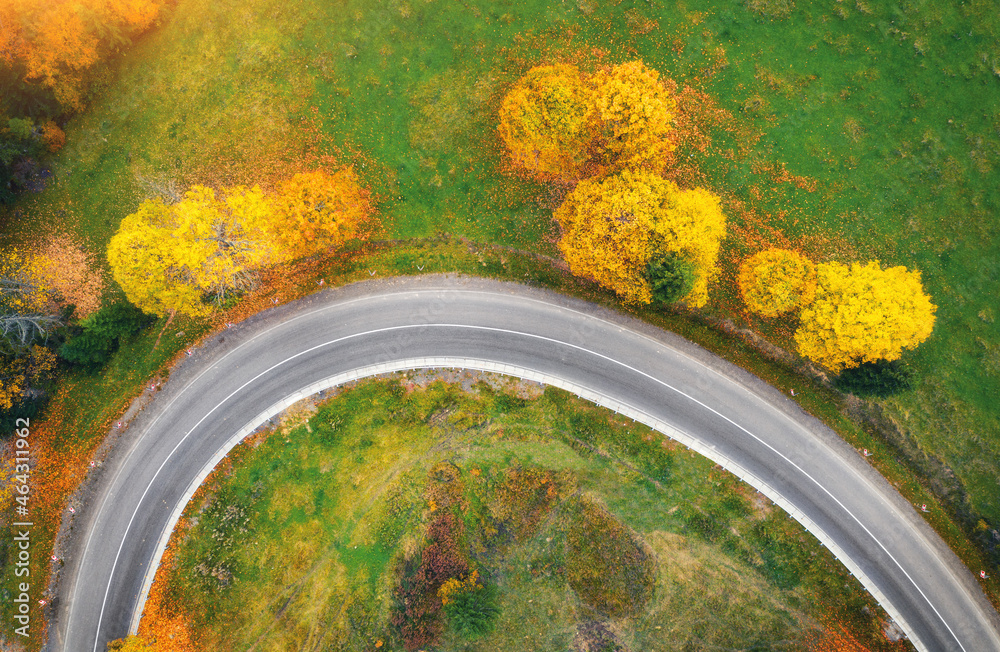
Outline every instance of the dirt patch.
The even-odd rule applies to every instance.
[[[478,394],[480,384],[484,384],[495,391],[509,393],[523,399],[532,399],[540,397],[544,393],[545,385],[538,382],[510,377],[483,371],[464,369],[428,369],[394,374],[387,374],[387,378],[398,377],[409,391],[416,389],[425,389],[434,382],[440,381],[450,384],[459,384],[465,392]]]
[[[612,631],[603,622],[591,620],[580,623],[578,627],[570,648],[571,652],[627,652],[627,648],[622,645]]]
[[[311,432],[308,421],[318,410],[318,395],[313,395],[297,402],[290,406],[278,416],[278,430],[282,435],[286,435],[299,426],[305,424],[306,429]]]

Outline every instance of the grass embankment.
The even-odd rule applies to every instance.
[[[437,650],[593,649],[598,640],[622,643],[629,649],[674,649],[687,646],[750,649],[807,649],[815,645],[862,643],[868,649],[905,649],[884,639],[873,600],[811,535],[737,479],[660,435],[557,390],[526,387],[495,376],[455,374],[464,384],[427,383],[428,373],[361,382],[315,408],[298,410],[278,430],[254,435],[235,451],[186,510],[185,523],[171,542],[172,564],[163,566],[155,582],[158,591],[140,631],[156,634],[161,612],[187,615],[192,640],[202,649],[226,647],[268,649],[402,649],[419,649],[438,639]],[[437,590],[449,576],[464,581],[475,571],[482,588],[476,598],[499,608],[492,620],[484,617],[479,637],[457,627],[459,617],[437,600]],[[390,624],[402,612],[407,616],[401,629]],[[425,577],[442,567],[436,585]],[[440,535],[446,523],[454,539]]]
[[[388,236],[402,238],[445,232],[552,255],[550,211],[553,198],[541,187],[507,175],[494,133],[495,108],[507,84],[533,64],[553,57],[616,62],[641,55],[650,66],[709,93],[734,116],[727,129],[715,129],[713,147],[678,151],[683,173],[726,196],[731,225],[721,286],[714,290],[710,313],[748,323],[789,348],[792,323],[758,321],[741,314],[731,283],[739,257],[760,245],[792,243],[821,259],[880,259],[920,268],[939,310],[935,335],[908,359],[918,375],[913,390],[879,401],[922,469],[916,478],[894,448],[885,447],[842,416],[840,400],[823,389],[797,396],[810,410],[832,421],[852,443],[877,451],[873,462],[916,503],[928,502],[926,486],[949,498],[945,511],[934,508],[930,518],[974,570],[982,559],[949,519],[957,517],[986,546],[1000,519],[995,479],[1000,459],[1000,334],[991,286],[1000,260],[996,227],[1000,126],[996,13],[989,2],[971,2],[959,7],[917,2],[796,3],[760,2],[715,7],[705,0],[662,6],[645,3],[447,3],[303,2],[178,0],[172,14],[122,61],[92,107],[66,127],[70,142],[53,165],[54,183],[43,193],[2,211],[4,242],[26,243],[54,229],[69,229],[100,255],[117,225],[142,199],[197,183],[268,182],[322,161],[352,163],[378,191]],[[43,428],[57,444],[45,460],[81,461],[146,379],[120,355],[119,372],[102,381],[71,375]],[[386,273],[430,258],[429,270],[472,270],[571,287],[545,266],[526,265],[516,256],[485,255],[485,266],[447,245],[444,250],[398,251],[365,263]],[[666,315],[654,319],[735,360],[781,387],[806,387],[791,370],[761,361],[754,351],[689,318]],[[155,357],[164,361],[187,340],[170,332]],[[37,559],[47,559],[51,539],[37,538]],[[60,505],[66,491],[45,494],[45,504]],[[131,358],[159,367],[144,348]]]

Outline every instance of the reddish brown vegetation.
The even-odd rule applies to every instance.
[[[559,495],[559,488],[550,470],[531,468],[512,468],[505,471],[501,481],[495,490],[495,497],[489,506],[489,513],[497,538],[521,541],[534,534],[543,518],[548,514]]]
[[[584,497],[577,502],[578,516],[572,523],[567,534],[567,579],[582,601],[601,614],[616,618],[640,613],[652,596],[656,581],[656,568],[651,550],[626,526],[602,506]]]
[[[397,604],[390,622],[399,632],[406,650],[413,651],[435,643],[443,632],[444,626],[442,610],[443,604],[438,590],[449,580],[458,578],[468,573],[469,569],[468,563],[459,545],[462,524],[450,511],[438,510],[436,517],[429,525],[426,536],[427,544],[420,553],[419,563],[414,558],[405,562],[401,582],[394,595]]]
[[[430,482],[426,493],[432,517],[425,536],[425,544],[419,555],[404,560],[400,576],[400,583],[394,594],[396,604],[389,622],[400,634],[405,649],[411,652],[435,643],[444,631],[443,603],[438,591],[447,581],[467,575],[470,569],[468,560],[461,544],[464,527],[462,521],[455,516],[452,509],[461,500],[462,486],[456,467],[442,463],[432,469]]]

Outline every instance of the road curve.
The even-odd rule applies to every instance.
[[[46,649],[62,652],[103,652],[106,642],[126,635],[137,618],[161,553],[181,509],[206,473],[242,437],[297,398],[351,379],[386,371],[424,366],[467,366],[534,378],[566,388],[642,421],[701,452],[750,482],[799,520],[839,557],[905,630],[918,650],[1000,651],[1000,620],[970,573],[908,503],[847,444],[775,389],[681,338],[597,306],[538,289],[477,279],[428,276],[361,283],[321,293],[267,312],[215,336],[176,369],[153,403],[134,421],[97,479],[92,500],[76,521],[72,556],[67,559],[57,612]]]

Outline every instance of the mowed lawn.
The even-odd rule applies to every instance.
[[[731,225],[720,282],[709,310],[724,316],[741,309],[731,286],[739,259],[763,245],[789,243],[822,260],[879,260],[922,270],[925,284],[939,308],[935,335],[908,359],[916,372],[914,389],[881,401],[892,421],[925,453],[950,465],[988,529],[1000,527],[1000,305],[996,298],[1000,285],[1000,38],[995,3],[979,0],[956,7],[931,1],[747,2],[510,2],[418,0],[412,2],[225,0],[178,0],[168,17],[112,70],[91,109],[68,126],[69,143],[54,165],[55,185],[5,214],[7,241],[22,242],[55,227],[69,228],[98,253],[124,217],[144,198],[195,184],[272,183],[300,169],[323,163],[352,164],[377,192],[387,239],[420,237],[443,233],[555,255],[551,208],[559,193],[509,174],[495,133],[496,109],[507,86],[532,65],[554,59],[573,60],[585,67],[642,57],[650,66],[711,95],[734,116],[732,129],[716,131],[714,145],[705,151],[680,151],[679,156],[698,165],[708,186],[726,196]],[[788,348],[793,324],[787,322],[751,322]]]

